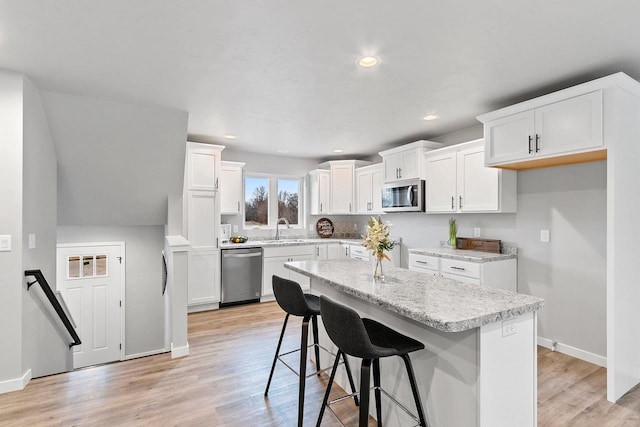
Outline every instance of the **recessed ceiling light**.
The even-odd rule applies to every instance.
[[[341,149],[334,149],[333,152],[336,153],[341,153],[344,151]]]
[[[371,68],[375,66],[379,63],[379,59],[377,57],[373,56],[362,56],[364,57],[360,57],[357,61],[357,63],[360,67],[367,68]]]
[[[277,150],[278,153],[284,154],[289,153],[289,150],[284,150],[284,149],[282,150]]]
[[[225,133],[224,138],[231,140],[235,140],[236,138],[236,136],[232,134],[226,134]]]
[[[426,121],[430,121],[438,119],[440,117],[436,114],[431,114],[424,116],[423,120],[424,119]]]

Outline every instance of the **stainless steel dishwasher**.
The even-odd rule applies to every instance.
[[[222,270],[221,279],[222,285],[221,300],[220,307],[246,303],[259,302],[261,294],[262,280],[263,250],[259,247],[255,248],[222,249]]]

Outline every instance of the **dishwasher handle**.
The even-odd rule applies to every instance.
[[[235,258],[242,258],[257,257],[261,257],[263,253],[259,252],[256,252],[252,253],[236,254],[230,253],[232,254],[223,253],[223,257],[226,258],[230,257]]]

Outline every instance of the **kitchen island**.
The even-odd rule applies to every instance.
[[[311,293],[329,297],[356,310],[361,316],[372,318],[424,343],[427,349],[411,354],[430,426],[536,426],[536,311],[543,306],[543,299],[479,285],[464,283],[438,276],[386,266],[384,282],[374,282],[370,264],[346,260],[333,261],[305,261],[285,263],[286,268],[311,278]],[[413,408],[413,402],[405,373],[399,358],[381,359],[382,386],[408,408]],[[411,419],[400,410],[383,400],[383,425],[413,425]],[[330,349],[336,350],[321,328],[321,344]],[[344,389],[346,378],[341,371],[336,380]],[[353,370],[359,372],[359,360],[355,359]]]

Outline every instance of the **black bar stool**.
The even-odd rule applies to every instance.
[[[308,343],[308,336],[309,322],[311,319],[315,354],[316,372],[308,376],[319,375],[323,371],[320,367],[320,358],[319,351],[322,347],[318,344],[318,333],[317,318],[320,314],[319,296],[303,293],[301,286],[296,282],[273,275],[272,280],[273,291],[277,302],[286,314],[264,395],[267,396],[277,360],[279,360],[300,377],[299,384],[298,415],[298,426],[301,427],[303,422],[304,398],[306,374],[306,366]],[[280,350],[287,323],[290,315],[303,317],[300,351],[300,361],[299,372],[295,372],[281,357],[299,350],[298,349],[280,354]],[[347,358],[343,354],[342,356],[352,391],[356,390]],[[339,362],[339,353],[333,366],[334,374]],[[357,397],[355,398],[356,406],[358,403]]]
[[[373,363],[373,371],[377,421],[379,427],[381,426],[381,391],[417,421],[420,426],[427,427],[426,421],[410,358],[409,353],[426,348],[423,344],[371,319],[361,318],[353,309],[337,303],[324,296],[320,296],[320,308],[325,328],[329,336],[339,349],[336,359],[345,354],[363,359],[361,368],[360,391],[359,427],[368,426],[370,381],[370,368]],[[405,364],[418,414],[418,418],[380,387],[380,371],[379,358],[399,355]],[[328,399],[335,375],[337,364],[333,367],[316,426],[320,426],[325,409],[328,405]]]

